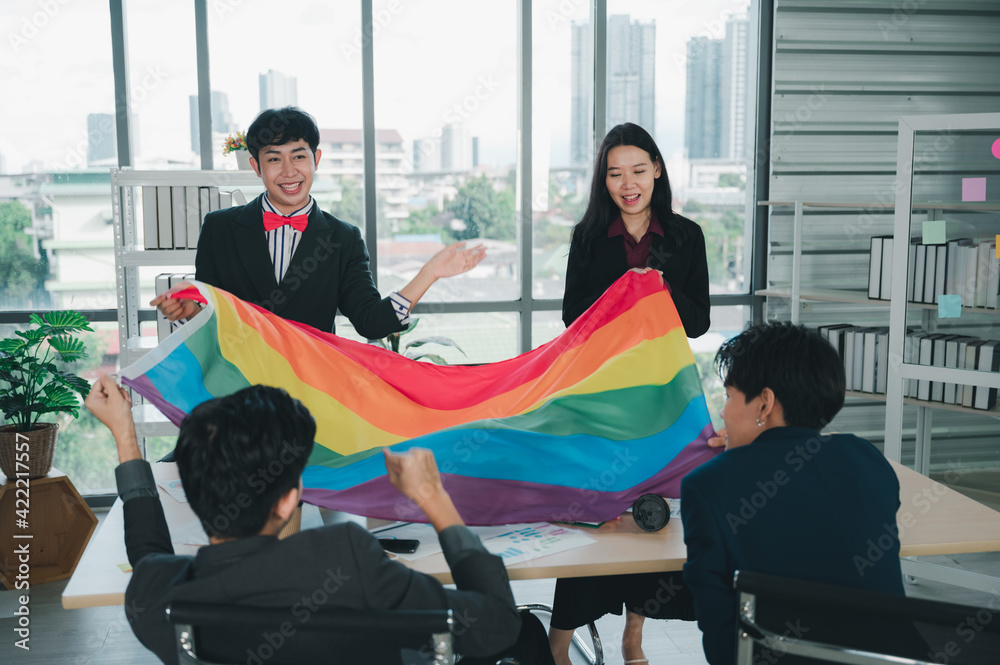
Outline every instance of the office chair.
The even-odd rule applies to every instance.
[[[1000,661],[1000,597],[994,596],[989,607],[977,607],[921,599],[787,578],[737,571],[733,582],[738,594],[737,665],[768,662],[789,665],[821,663],[844,663],[854,665],[917,665],[944,663],[951,665],[994,665]]]
[[[276,665],[334,663],[341,664],[368,663],[390,663],[448,665],[454,663],[452,640],[456,625],[451,610],[321,610],[314,612],[293,614],[288,607],[272,608],[175,601],[166,610],[168,620],[175,626],[178,660],[181,665],[232,665],[248,663]]]
[[[581,653],[590,665],[605,665],[602,642],[594,622],[591,622],[587,625],[593,647],[593,652],[588,646],[580,634],[574,631],[572,638],[572,643]],[[552,615],[552,607],[544,604],[530,603],[518,605],[517,609],[520,611],[541,611]]]

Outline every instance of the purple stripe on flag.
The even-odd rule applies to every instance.
[[[617,517],[632,505],[637,496],[648,493],[674,498],[679,497],[680,481],[686,473],[720,453],[721,449],[707,448],[706,441],[715,431],[708,425],[697,439],[689,444],[661,471],[635,487],[615,492],[607,492],[502,479],[489,479],[489,491],[484,491],[483,479],[442,473],[442,480],[464,520],[470,525],[486,525],[543,521],[606,521]],[[303,489],[303,500],[308,503],[353,514],[362,514],[381,519],[426,522],[425,515],[390,483],[387,476],[381,476],[345,490]]]
[[[177,407],[169,403],[163,396],[145,373],[135,379],[130,379],[126,377],[122,377],[121,381],[123,385],[133,388],[138,392],[149,402],[157,408],[170,422],[179,427],[181,423],[187,414]]]

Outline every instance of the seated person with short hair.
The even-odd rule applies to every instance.
[[[373,536],[352,521],[303,531],[280,541],[276,536],[298,506],[302,489],[301,476],[313,446],[316,425],[305,406],[281,389],[255,385],[226,397],[210,400],[193,409],[181,426],[176,453],[179,474],[191,506],[210,538],[194,557],[175,555],[151,470],[138,449],[129,395],[108,376],[101,376],[86,399],[86,406],[110,429],[116,441],[120,463],[115,472],[124,511],[126,547],[134,570],[126,592],[127,617],[138,639],[165,663],[177,663],[175,634],[163,611],[172,600],[286,607],[293,626],[321,607],[348,609],[452,609],[458,624],[454,650],[465,655],[463,662],[491,662],[513,653],[522,663],[551,662],[544,630],[536,618],[517,613],[502,559],[487,552],[476,535],[467,529],[442,484],[432,452],[416,448],[403,455],[384,451],[390,481],[421,508],[437,532],[457,588],[445,589],[439,581],[389,559]],[[309,662],[327,662],[329,650],[309,658]],[[370,662],[389,662],[384,653]]]
[[[681,512],[688,555],[683,576],[692,593],[706,657],[711,665],[732,664],[735,659],[737,598],[732,584],[735,570],[743,570],[903,595],[896,514],[900,504],[898,478],[889,463],[870,442],[849,434],[820,434],[843,406],[845,390],[844,370],[838,355],[825,338],[803,327],[785,323],[754,325],[721,346],[715,360],[728,396],[722,412],[727,451],[689,473],[681,482]],[[868,554],[872,542],[890,544],[875,558]]]

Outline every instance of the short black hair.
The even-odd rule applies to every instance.
[[[736,388],[743,393],[748,401],[760,395],[765,387],[770,388],[783,408],[785,423],[791,426],[807,427],[819,430],[826,426],[843,407],[845,392],[845,378],[843,365],[837,353],[829,342],[815,331],[783,321],[749,325],[742,333],[728,340],[721,345],[715,358],[716,367],[725,386]]]
[[[194,408],[182,423],[175,454],[181,480],[189,503],[209,535],[226,538],[240,538],[258,534],[264,527],[279,498],[297,486],[313,447],[316,429],[315,421],[305,406],[282,389],[265,386],[251,386],[228,396],[209,400]]]
[[[315,155],[319,144],[319,130],[315,120],[311,115],[296,107],[288,106],[282,108],[264,110],[254,120],[247,131],[246,140],[250,156],[257,160],[260,150],[270,145],[283,145],[304,139]]]

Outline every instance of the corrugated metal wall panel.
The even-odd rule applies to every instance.
[[[904,115],[996,112],[1000,107],[1000,5],[996,0],[776,0],[774,27],[770,200],[789,200],[894,203],[898,117]],[[807,210],[803,222],[803,288],[866,288],[869,237],[892,233],[892,210]],[[1000,420],[935,409],[931,468],[939,472],[960,464],[1000,466]],[[944,179],[931,136],[918,140],[914,191],[916,200],[960,200],[961,163],[948,165]],[[790,208],[773,208],[769,215],[768,284],[785,285],[791,281],[793,213]],[[888,325],[888,308],[840,303],[803,303],[798,315],[806,325],[845,322],[870,325]],[[856,433],[881,446],[884,429],[884,406],[878,402],[852,398],[831,427]],[[904,462],[912,460],[917,408],[907,407],[904,413]],[[767,318],[790,318],[789,300],[771,297],[767,304]],[[975,232],[984,223],[981,216],[948,213],[948,219]],[[975,141],[963,137],[948,143],[949,159],[977,146]],[[1000,338],[1000,315],[995,322],[979,320],[975,334]],[[917,325],[927,316],[917,311],[910,314],[910,323]],[[943,331],[963,324],[943,320],[938,326]]]

